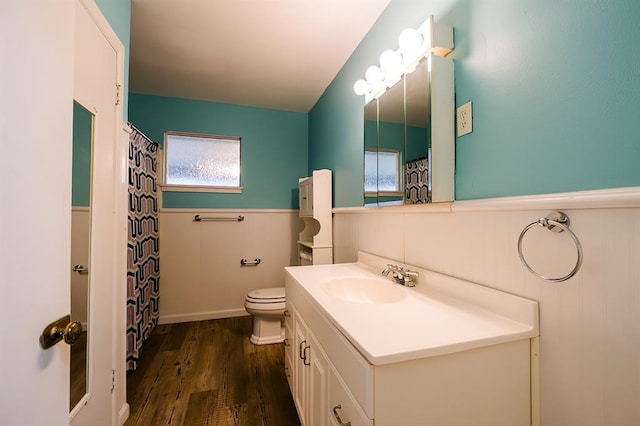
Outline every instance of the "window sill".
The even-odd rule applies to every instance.
[[[364,196],[368,198],[375,197],[396,197],[394,196],[400,197],[404,196],[404,192],[402,191],[378,191],[380,192],[370,191],[372,192],[366,191],[368,192],[365,192]]]
[[[187,192],[210,193],[220,193],[241,194],[243,190],[243,187],[218,187],[214,186],[180,185],[173,185],[161,184],[160,187],[161,191],[166,192]]]

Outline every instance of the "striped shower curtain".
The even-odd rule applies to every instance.
[[[130,136],[128,185],[129,191],[128,243],[127,300],[127,370],[135,370],[142,345],[157,324],[159,309],[159,270],[157,172],[156,152],[157,146],[133,126],[133,131]]]

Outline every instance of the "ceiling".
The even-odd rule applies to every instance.
[[[306,113],[311,109],[391,0],[132,0],[129,91],[135,93],[184,98]]]

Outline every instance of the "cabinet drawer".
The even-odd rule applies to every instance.
[[[328,407],[329,413],[328,415],[331,420],[331,425],[336,426],[342,426],[338,421],[338,415],[342,424],[347,424],[349,421],[351,426],[373,426],[373,420],[369,418],[359,405],[343,381],[334,368],[330,365],[329,372],[329,388]]]

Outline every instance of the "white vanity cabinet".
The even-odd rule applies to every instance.
[[[299,179],[299,216],[304,224],[303,230],[299,233],[298,250],[300,265],[310,265],[329,264],[333,262],[332,230],[332,175],[330,169],[314,170],[311,176]]]
[[[294,343],[286,348],[288,370],[293,374],[289,381],[302,426],[344,425],[359,426],[449,425],[464,426],[490,425],[495,426],[532,426],[532,420],[532,372],[538,367],[531,362],[532,353],[531,338],[537,336],[537,323],[533,329],[492,312],[465,305],[456,305],[465,311],[459,317],[461,321],[471,321],[470,331],[483,329],[478,333],[510,333],[518,338],[497,338],[490,342],[469,344],[452,336],[460,332],[455,318],[444,311],[442,321],[424,321],[420,316],[407,311],[412,301],[398,302],[399,307],[340,302],[326,310],[325,303],[331,299],[322,288],[322,283],[307,285],[302,283],[321,269],[342,278],[353,273],[347,264],[287,268],[286,280],[287,310],[293,314],[286,319],[287,340]],[[407,336],[409,351],[377,358],[361,350],[362,341],[352,341],[340,321],[341,315],[347,315],[355,321],[346,330],[364,330],[380,347],[393,346],[398,335]],[[424,337],[405,332],[416,325],[407,323],[412,317],[423,324],[418,329],[435,337],[427,339],[447,343],[425,349],[419,346]],[[452,300],[447,297],[425,305],[426,309],[439,310],[442,302]],[[537,322],[537,303],[532,302],[524,308]],[[375,310],[368,318],[364,310]],[[469,333],[462,339],[473,337]]]
[[[364,412],[333,364],[329,360],[328,350],[335,359],[341,358],[340,352],[346,353],[347,358],[355,356],[361,370],[368,371],[371,367],[342,336],[335,334],[338,330],[331,330],[329,324],[315,311],[306,316],[301,315],[295,303],[288,297],[287,310],[292,313],[291,319],[287,318],[287,323],[292,325],[285,327],[286,341],[293,344],[286,346],[285,353],[287,371],[292,372],[289,383],[296,408],[303,426],[310,426],[335,424],[341,426],[335,421],[334,408],[338,416],[343,417],[343,423],[350,421],[352,426],[367,425],[372,426],[373,423]],[[319,334],[332,333],[324,339],[327,350],[307,323],[306,319],[316,326]],[[308,308],[308,303],[294,296],[304,309]],[[341,361],[346,366],[354,363],[354,359]],[[365,386],[356,386],[360,390]]]

